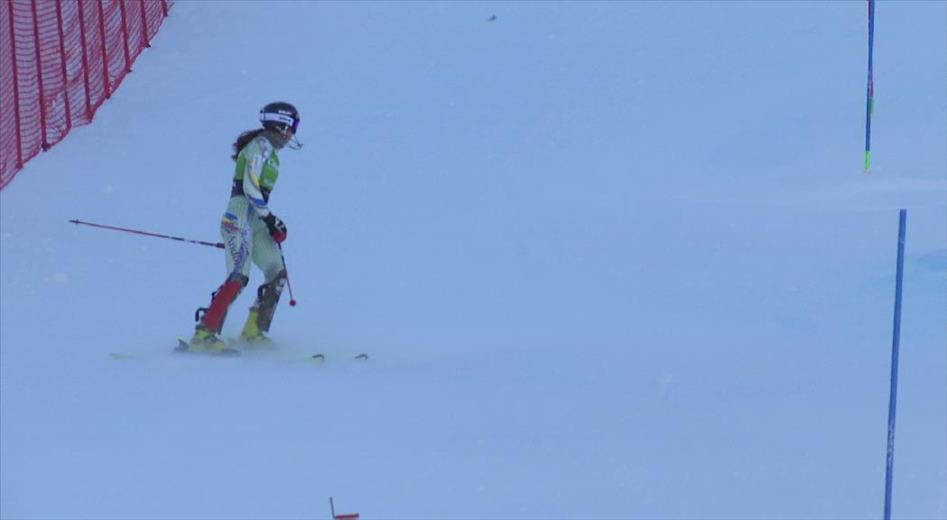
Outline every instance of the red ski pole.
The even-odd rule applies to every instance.
[[[221,249],[225,249],[225,245],[220,242],[215,243],[179,237],[155,233],[132,229],[93,223],[81,221],[77,219],[69,220],[70,223],[112,230],[154,237],[174,240],[201,245],[215,247]]]
[[[291,306],[296,306],[296,301],[294,298],[292,289],[288,274],[288,270],[286,266],[285,258],[283,252],[281,244],[278,244],[281,256],[281,259],[284,266],[284,271],[286,271],[286,280],[287,288],[289,292],[290,299],[289,304]]]

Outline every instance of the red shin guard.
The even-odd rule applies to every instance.
[[[243,288],[243,284],[236,280],[228,280],[219,288],[214,297],[209,308],[203,316],[202,321],[203,327],[216,333],[220,332],[225,316],[230,305],[236,298]]]

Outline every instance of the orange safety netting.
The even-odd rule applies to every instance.
[[[142,50],[148,46],[168,13],[171,0],[6,0],[0,3],[0,137],[0,189],[7,185],[28,160],[62,140],[72,127],[91,122],[97,109],[117,88]]]

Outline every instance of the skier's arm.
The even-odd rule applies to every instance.
[[[257,148],[247,161],[243,177],[243,190],[246,197],[260,217],[267,217],[270,213],[260,183],[260,176],[262,173],[264,165],[272,152],[272,147],[268,141],[262,139],[254,142],[253,145]]]

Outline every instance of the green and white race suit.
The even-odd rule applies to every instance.
[[[238,153],[231,197],[222,219],[220,231],[226,248],[226,267],[231,276],[237,274],[249,278],[250,262],[257,265],[264,273],[267,283],[276,279],[284,268],[279,246],[272,238],[262,218],[270,214],[268,204],[269,196],[279,176],[279,160],[276,149],[264,134],[256,137]]]

